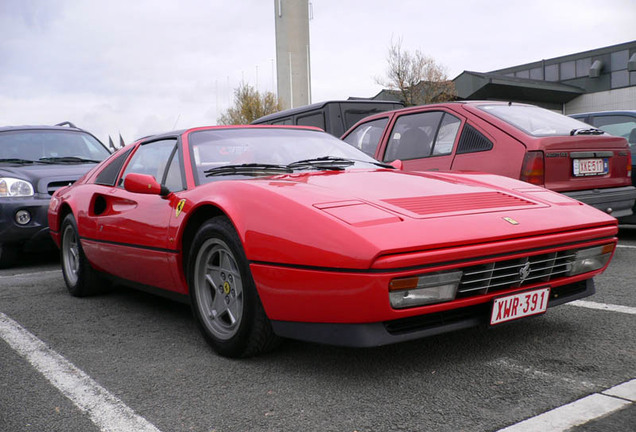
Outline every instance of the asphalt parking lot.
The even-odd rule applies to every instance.
[[[621,229],[619,247],[608,270],[596,279],[597,294],[579,303],[550,309],[546,315],[491,329],[472,329],[403,344],[373,349],[346,349],[289,341],[270,354],[246,360],[231,360],[215,356],[199,334],[188,307],[133,290],[118,288],[108,294],[81,300],[68,296],[55,254],[24,261],[18,268],[0,270],[0,431],[7,431],[284,431],[295,430],[328,431],[499,431],[563,430],[586,431],[625,431],[636,425],[635,381],[636,377],[636,298],[635,294],[636,228]]]

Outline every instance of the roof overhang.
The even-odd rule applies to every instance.
[[[464,71],[453,80],[456,88],[458,98],[466,100],[511,100],[547,103],[566,103],[586,92],[581,88],[560,83],[512,77],[498,74]]]

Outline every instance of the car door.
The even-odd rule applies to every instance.
[[[382,161],[389,162],[398,159],[402,161],[404,170],[447,170],[451,168],[453,157],[453,152],[462,121],[457,117],[442,110],[432,110],[401,115],[396,118],[386,139],[386,143],[382,151]]]
[[[183,189],[183,169],[176,139],[163,139],[139,145],[128,159],[116,185],[103,192],[100,198],[100,211],[95,211],[94,216],[97,232],[96,236],[104,253],[100,254],[98,265],[117,277],[142,284],[167,289],[175,289],[175,272],[171,267],[177,262],[175,258],[178,253],[173,239],[169,235],[169,225],[179,199],[173,194],[166,196],[128,192],[123,186],[126,176],[131,173],[136,173],[152,175],[159,182],[175,193]]]

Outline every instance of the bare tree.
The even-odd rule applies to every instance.
[[[456,95],[454,83],[448,78],[445,68],[437,63],[433,58],[424,55],[420,50],[416,50],[413,54],[402,49],[402,42],[400,38],[397,42],[391,41],[387,58],[388,65],[385,79],[376,79],[377,83],[396,92],[404,103],[408,106],[425,104],[453,100]]]
[[[266,92],[261,94],[251,86],[245,83],[241,83],[239,87],[234,90],[234,105],[225,112],[217,119],[217,123],[221,125],[227,125],[248,124],[257,119],[265,115],[280,111],[282,108],[275,95],[271,92]]]

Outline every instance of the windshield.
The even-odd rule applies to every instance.
[[[73,131],[47,130],[20,130],[0,133],[0,160],[19,160],[31,162],[60,163],[71,163],[98,162],[106,158],[110,154],[106,148],[92,136],[86,133]]]
[[[561,136],[593,133],[593,127],[585,123],[552,111],[535,106],[528,105],[502,104],[495,104],[491,105],[480,105],[478,108],[506,122],[528,134],[534,136]]]
[[[189,136],[190,151],[197,184],[234,177],[274,175],[306,170],[342,170],[350,168],[372,168],[377,166],[378,162],[342,141],[324,132],[295,129],[273,128],[215,129],[192,132]]]

